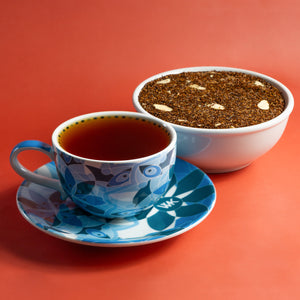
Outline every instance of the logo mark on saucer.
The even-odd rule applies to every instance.
[[[178,198],[174,197],[166,197],[161,199],[156,203],[155,207],[160,210],[167,211],[169,211],[174,210],[182,205],[182,200]]]

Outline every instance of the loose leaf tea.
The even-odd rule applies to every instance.
[[[208,71],[206,72],[185,72],[178,74],[167,75],[155,80],[148,82],[142,89],[139,95],[139,101],[143,108],[151,114],[159,118],[169,122],[184,126],[215,129],[218,128],[234,128],[254,125],[265,122],[274,118],[283,112],[285,105],[285,101],[279,90],[270,83],[262,78],[247,74],[238,72],[218,71]]]

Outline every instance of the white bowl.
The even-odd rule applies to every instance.
[[[245,127],[225,129],[207,129],[188,127],[170,123],[175,129],[178,135],[177,146],[177,155],[183,159],[197,166],[208,173],[220,173],[234,171],[246,167],[259,157],[271,149],[278,141],[284,132],[289,116],[293,110],[294,102],[293,96],[287,87],[271,77],[255,72],[241,69],[224,67],[193,67],[173,70],[161,73],[153,76],[147,79],[137,86],[133,94],[133,103],[137,111],[150,115],[156,119],[142,107],[138,100],[139,94],[146,83],[170,74],[176,74],[184,72],[225,71],[241,72],[259,77],[269,82],[280,90],[285,100],[286,106],[283,112],[275,118],[260,124]]]

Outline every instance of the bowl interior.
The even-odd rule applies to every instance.
[[[137,111],[150,115],[158,119],[158,118],[154,116],[143,108],[139,101],[139,95],[144,86],[149,82],[170,74],[178,74],[184,72],[196,72],[217,71],[238,72],[247,74],[262,78],[270,83],[278,89],[281,93],[285,101],[285,109],[281,114],[274,118],[268,121],[254,125],[243,127],[218,129],[200,128],[190,127],[172,123],[165,121],[173,126],[177,131],[184,132],[200,132],[204,134],[240,134],[244,132],[255,131],[262,130],[274,126],[279,123],[287,119],[292,111],[294,104],[294,100],[292,95],[288,88],[278,81],[266,75],[259,73],[247,70],[235,68],[223,67],[192,67],[190,68],[184,68],[172,70],[160,73],[155,75],[148,78],[138,85],[133,94],[133,103]]]

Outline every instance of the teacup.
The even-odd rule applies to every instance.
[[[177,135],[171,125],[140,113],[113,111],[111,112],[98,112],[79,116],[66,121],[57,127],[52,134],[52,146],[40,141],[30,140],[24,141],[16,145],[12,151],[10,161],[14,170],[25,179],[60,191],[63,198],[69,197],[81,208],[95,215],[107,218],[128,217],[138,214],[154,205],[166,191],[172,177],[176,156],[176,147]],[[37,150],[46,154],[54,161],[58,175],[58,180],[37,174],[25,168],[18,160],[18,153],[27,150]]]

